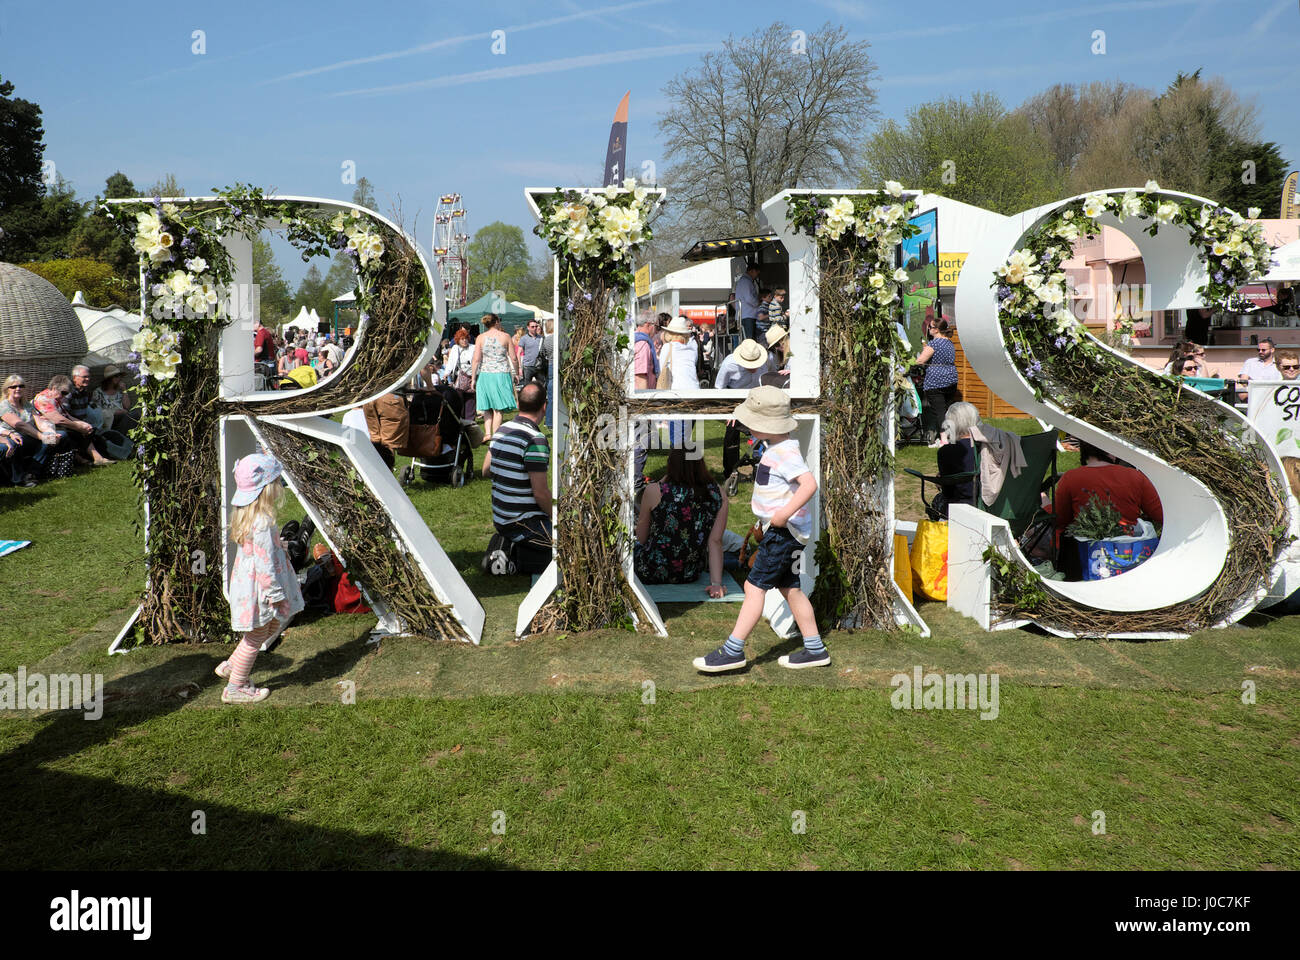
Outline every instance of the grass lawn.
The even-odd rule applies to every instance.
[[[1065,641],[1029,631],[985,633],[937,603],[920,605],[934,636],[835,631],[827,639],[836,663],[830,670],[787,672],[775,660],[793,647],[760,625],[749,648],[756,662],[740,676],[700,676],[689,663],[724,638],[738,609],[732,604],[663,604],[668,638],[609,631],[513,640],[514,618],[528,578],[483,576],[477,565],[490,530],[487,483],[477,480],[461,491],[415,482],[410,496],[486,608],[482,647],[394,639],[366,644],[373,616],[334,616],[293,624],[279,649],[260,658],[254,676],[274,694],[256,708],[223,707],[212,668],[230,649],[172,644],[108,658],[104,651],[129,614],[144,580],[128,469],[118,466],[24,490],[0,489],[0,537],[35,541],[0,563],[0,670],[104,673],[109,703],[97,723],[69,713],[0,718],[0,833],[13,864],[52,868],[352,867],[943,868],[1299,868],[1300,622],[1254,615],[1240,626],[1160,643]],[[975,712],[892,710],[889,678],[918,666],[941,673],[998,673],[999,716],[983,722]],[[919,517],[918,483],[904,475],[898,482],[899,516]],[[898,464],[932,472],[935,451],[909,446]],[[730,503],[729,528],[747,529],[749,485]],[[720,425],[715,425],[708,461],[720,473]],[[357,704],[341,705],[339,681],[354,681]],[[207,817],[207,837],[190,832],[195,809]],[[1094,810],[1105,811],[1106,833],[1092,833]],[[1245,680],[1256,685],[1256,703],[1241,703]],[[651,454],[650,475],[662,470],[662,455]],[[791,830],[802,810],[807,832]]]

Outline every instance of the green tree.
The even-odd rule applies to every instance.
[[[49,212],[42,204],[45,194],[43,126],[40,107],[33,102],[13,96],[15,85],[0,78],[0,232],[0,257],[11,262],[45,259]]]
[[[262,236],[252,238],[252,270],[254,283],[258,285],[260,300],[260,315],[265,326],[277,328],[284,322],[292,318],[290,314],[292,303],[291,292],[279,266],[276,262],[271,244]]]
[[[73,235],[86,214],[85,206],[77,201],[71,183],[59,174],[54,183],[47,188],[37,207],[34,222],[36,229],[29,242],[28,253],[31,259],[41,261],[69,257]]]
[[[1223,179],[1225,185],[1214,199],[1244,216],[1251,207],[1259,207],[1262,217],[1273,217],[1277,215],[1283,182],[1288,173],[1288,164],[1276,143],[1232,141],[1225,149],[1219,162],[1223,170],[1215,170],[1215,180]]]
[[[1008,215],[1059,197],[1062,182],[1050,146],[1024,116],[1009,113],[993,93],[976,93],[968,99],[947,98],[919,105],[908,112],[904,125],[888,119],[868,141],[864,150],[863,185],[871,188],[889,179]]]
[[[149,197],[181,197],[186,196],[185,190],[179,183],[175,174],[169,172],[164,174],[162,178],[150,186],[145,195]]]
[[[472,301],[493,290],[503,290],[509,298],[517,298],[528,279],[531,263],[521,227],[497,221],[480,228],[468,245],[467,256],[470,268],[470,287],[467,301]]]
[[[73,231],[69,243],[69,254],[75,258],[89,258],[109,264],[117,276],[124,280],[127,293],[124,301],[117,301],[124,306],[139,306],[138,278],[138,258],[127,239],[95,202],[91,204],[86,216],[82,218]],[[102,199],[111,199],[135,197],[139,195],[133,183],[119,171],[107,178]]]
[[[1187,192],[1219,201],[1244,214],[1251,205],[1268,210],[1276,203],[1287,167],[1275,144],[1261,141],[1256,109],[1218,78],[1203,80],[1199,69],[1191,73],[1179,72],[1163,93],[1119,114],[1106,132],[1096,138],[1080,160],[1072,179],[1079,191],[1111,187],[1140,185],[1153,178],[1164,188]],[[1243,161],[1253,161],[1254,183],[1243,183]]]
[[[57,287],[64,296],[71,300],[79,290],[89,305],[100,307],[126,304],[132,287],[136,287],[136,298],[138,303],[138,283],[133,284],[119,276],[110,264],[86,258],[71,258],[42,262],[23,263],[23,268],[39,275]]]
[[[312,263],[301,280],[294,298],[294,303],[298,306],[306,307],[309,312],[315,308],[323,321],[328,317],[332,319],[332,310],[329,306],[331,299],[323,276],[317,264]]]

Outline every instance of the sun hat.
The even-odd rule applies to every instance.
[[[123,372],[122,368],[114,364],[110,364],[103,370],[102,381],[107,381],[116,376],[121,376]]]
[[[766,332],[767,347],[770,348],[788,335],[788,331],[783,327],[779,325],[772,325]]]
[[[661,329],[665,332],[676,334],[687,335],[693,334],[694,330],[692,322],[684,316],[678,316]]]
[[[231,501],[232,506],[247,506],[256,501],[263,488],[281,476],[282,466],[275,458],[262,454],[252,454],[237,461],[234,471],[237,490]]]
[[[734,353],[738,365],[747,369],[756,369],[762,366],[768,359],[768,350],[752,339],[744,339]]]
[[[797,428],[797,422],[790,414],[790,400],[788,394],[782,389],[772,386],[760,386],[751,389],[743,403],[738,406],[733,413],[733,418],[739,421],[750,430],[773,434],[789,433]]]

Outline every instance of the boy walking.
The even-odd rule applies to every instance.
[[[744,403],[737,407],[732,417],[747,427],[755,438],[768,443],[755,474],[752,510],[766,525],[755,559],[744,585],[744,599],[732,633],[722,647],[692,662],[698,670],[712,674],[745,668],[744,643],[762,616],[766,591],[775,588],[787,603],[803,637],[804,649],[778,658],[779,665],[793,669],[831,665],[831,659],[819,636],[812,605],[800,589],[796,555],[809,541],[812,531],[811,513],[806,506],[817,490],[817,482],[801,455],[798,441],[789,435],[798,425],[790,413],[790,400],[785,391],[771,385],[751,388]]]

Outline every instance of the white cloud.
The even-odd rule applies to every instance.
[[[492,30],[482,33],[454,36],[399,50],[346,60],[335,63],[294,72],[270,79],[266,83],[300,78],[355,66],[401,58],[430,52],[434,50],[457,45],[474,40],[492,39]],[[636,0],[628,3],[582,11],[519,25],[502,28],[507,34],[526,31],[665,3],[669,0]]]
[[[508,79],[639,60],[707,52],[719,48],[719,43],[696,43],[609,52],[477,71],[397,84],[343,91],[332,95],[336,97],[384,94],[453,86],[484,81]]]

